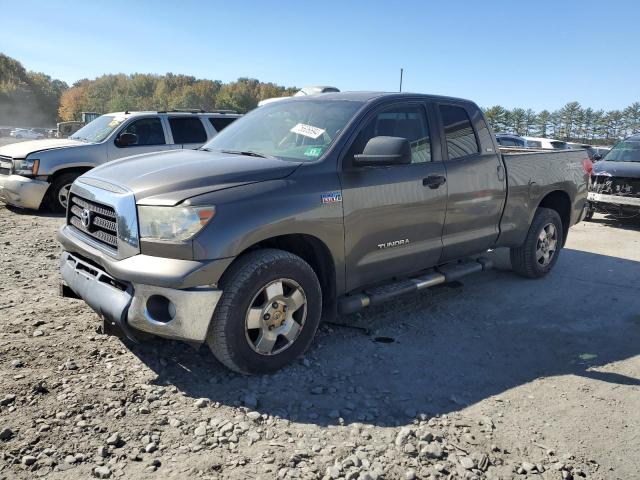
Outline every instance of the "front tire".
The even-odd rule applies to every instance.
[[[314,271],[303,259],[288,252],[274,249],[262,249],[245,254],[236,261],[223,276],[220,282],[223,294],[213,316],[207,339],[208,346],[219,361],[232,370],[245,374],[261,374],[273,372],[292,362],[306,351],[312,342],[320,321],[322,305],[321,287]]]
[[[538,208],[535,214],[524,243],[519,247],[510,249],[510,257],[513,270],[520,275],[529,278],[541,278],[551,271],[557,261],[564,239],[564,232],[561,219],[557,211],[546,208]]]
[[[82,174],[79,173],[66,173],[54,178],[53,182],[49,188],[48,199],[48,206],[51,211],[57,213],[64,213],[66,210],[69,198],[69,194],[72,183]]]

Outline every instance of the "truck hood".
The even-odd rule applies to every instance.
[[[92,178],[125,186],[135,194],[137,204],[152,205],[175,205],[191,197],[218,190],[246,184],[283,178],[291,174],[302,163],[269,158],[264,158],[199,150],[175,150],[138,155],[110,162],[92,170],[81,178]]]
[[[600,175],[618,177],[640,178],[640,162],[602,161],[594,163],[593,171],[593,175]]]
[[[30,154],[46,150],[50,150],[63,148],[83,146],[87,145],[87,143],[75,140],[67,139],[42,139],[29,141],[18,142],[0,147],[0,155],[20,159],[26,158]]]

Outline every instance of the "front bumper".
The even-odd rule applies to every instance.
[[[603,203],[617,205],[636,207],[640,208],[640,197],[632,197],[617,195],[613,195],[601,194],[593,192],[588,192],[588,201],[596,203]]]
[[[134,341],[136,340],[135,330],[163,337],[199,343],[205,340],[211,319],[223,291],[208,287],[196,287],[185,289],[169,288],[119,280],[113,277],[92,262],[87,261],[67,251],[63,251],[60,265],[62,277],[67,286],[108,322]]]
[[[49,187],[48,182],[25,177],[18,175],[0,175],[0,200],[8,204],[24,208],[38,210]]]

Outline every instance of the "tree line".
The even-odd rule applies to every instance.
[[[0,125],[21,126],[49,126],[54,125],[58,117],[58,110],[62,94],[68,89],[68,85],[61,80],[53,79],[44,73],[28,71],[23,67],[21,63],[12,58],[0,53]]]
[[[218,109],[230,109],[243,113],[255,108],[260,100],[267,98],[291,95],[299,89],[292,87],[285,87],[249,78],[240,78],[236,81],[227,83],[216,80],[198,79],[192,76],[169,73],[165,75],[143,74],[136,73],[131,75],[121,74],[105,74],[93,80],[84,79],[77,82],[61,95],[59,110],[59,117],[63,120],[78,120],[81,112],[88,111],[104,113],[116,111],[137,110],[166,110],[188,108],[209,110]]]
[[[484,109],[485,114],[494,131],[521,135],[547,137],[568,141],[601,145],[610,145],[623,138],[640,131],[640,102],[636,102],[624,109],[607,111],[583,107],[577,102],[570,102],[560,109],[552,112],[545,110],[537,113],[531,109],[517,108],[509,110],[499,105]]]

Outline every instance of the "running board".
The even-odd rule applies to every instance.
[[[361,293],[345,296],[338,300],[338,313],[343,314],[353,313],[369,306],[378,305],[406,294],[412,293],[441,284],[457,280],[463,276],[492,268],[492,262],[485,258],[479,258],[473,261],[445,265],[435,268],[433,272],[420,276],[366,289]]]

